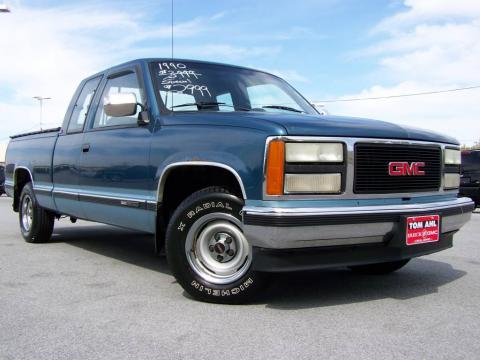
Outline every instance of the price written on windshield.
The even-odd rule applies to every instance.
[[[207,85],[199,83],[202,74],[190,69],[183,63],[164,62],[159,64],[159,70],[158,75],[161,79],[161,85],[163,89],[170,92],[183,94],[186,93],[195,96],[196,92],[202,97],[212,97]]]

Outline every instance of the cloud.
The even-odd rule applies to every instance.
[[[480,130],[479,121],[480,107],[479,103],[480,95],[480,88],[476,90],[421,96],[340,103],[327,103],[326,107],[330,113],[352,116],[359,116],[380,119],[394,122],[398,124],[419,127],[455,136],[463,143],[470,144],[480,139]],[[393,86],[385,87],[378,84],[357,94],[345,95],[344,99],[361,97],[362,98],[395,95],[399,94],[434,91],[439,89],[435,86],[430,86],[413,81],[406,81]]]
[[[377,80],[377,84],[361,91],[360,93],[347,95],[346,98],[381,96],[439,90],[469,86],[480,85],[480,73],[477,68],[480,63],[480,2],[471,1],[415,0],[407,0],[403,3],[408,9],[383,20],[374,27],[373,36],[381,35],[382,39],[357,53],[376,60],[378,67],[372,77]],[[469,144],[480,138],[480,90],[467,91],[396,99],[326,104],[330,112],[391,120],[403,124],[419,126],[448,133],[458,138],[461,142]]]
[[[213,23],[217,20],[223,19],[225,13],[221,12],[208,17],[199,17],[180,23],[174,24],[173,31],[175,39],[182,38],[188,38],[197,37],[206,32],[214,29]],[[142,19],[139,19],[139,23],[135,23],[135,31],[120,42],[121,48],[125,48],[126,45],[139,43],[146,40],[165,39],[171,41],[172,29],[170,24],[160,25],[156,25],[155,27],[145,29],[143,26],[139,28]]]
[[[273,33],[255,34],[255,38],[258,40],[281,41],[296,40],[302,39],[315,40],[320,40],[328,38],[325,34],[319,33],[309,28],[301,26],[292,26],[287,29],[277,32]],[[251,37],[251,34],[245,35]]]
[[[407,9],[383,20],[373,28],[372,32],[394,32],[399,31],[403,28],[421,23],[434,21],[447,22],[457,20],[465,20],[478,18],[480,15],[480,2],[475,0],[411,0],[404,0],[404,5]]]
[[[216,59],[221,58],[229,61],[252,57],[264,56],[268,55],[270,56],[278,54],[283,49],[279,46],[233,46],[229,44],[206,44],[199,46],[180,46],[175,49],[175,51],[180,57],[183,54],[190,54],[194,53],[198,59],[198,57],[212,59]]]

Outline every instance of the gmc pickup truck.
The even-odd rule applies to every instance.
[[[105,70],[82,81],[70,103],[61,128],[11,137],[6,156],[6,191],[13,200],[13,210],[19,213],[20,231],[25,241],[39,243],[50,240],[55,219],[65,216],[154,233],[156,252],[165,252],[174,276],[187,293],[199,300],[222,303],[248,302],[265,283],[268,273],[344,266],[366,274],[386,274],[401,268],[412,258],[451,248],[454,234],[469,220],[474,205],[471,199],[458,197],[460,178],[460,144],[452,137],[380,121],[320,115],[310,103],[281,78],[262,71],[214,63],[173,59],[144,59],[130,62]]]

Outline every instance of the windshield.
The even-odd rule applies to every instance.
[[[156,90],[166,109],[170,111],[196,112],[205,111],[227,112],[236,111],[250,111],[284,113],[298,113],[317,114],[313,107],[289,85],[281,79],[263,72],[223,65],[189,62],[161,62],[152,64],[152,70],[155,81]]]

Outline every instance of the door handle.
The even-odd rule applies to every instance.
[[[88,144],[83,144],[82,147],[82,152],[86,153],[87,152],[90,150],[90,144],[86,143]]]

